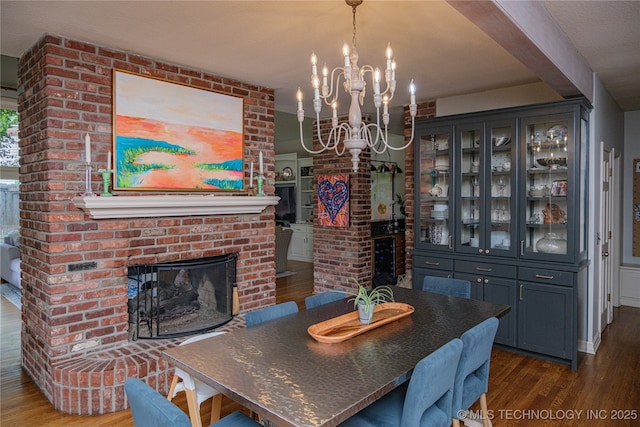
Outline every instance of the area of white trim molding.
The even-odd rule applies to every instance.
[[[88,214],[93,219],[128,218],[151,217],[238,214],[250,214],[262,212],[267,206],[276,205],[281,198],[274,196],[230,196],[208,195],[159,195],[157,196],[128,196],[94,197],[77,196],[72,199],[73,203]]]

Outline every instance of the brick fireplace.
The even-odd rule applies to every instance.
[[[252,213],[215,210],[206,206],[180,215],[152,216],[123,215],[100,218],[84,211],[73,198],[84,191],[83,137],[88,132],[93,142],[94,163],[104,166],[111,146],[112,70],[117,68],[240,96],[244,99],[245,180],[248,180],[248,161],[258,162],[258,152],[263,151],[267,178],[266,194],[273,194],[274,149],[273,90],[203,73],[194,69],[114,49],[52,35],[45,35],[19,61],[18,78],[22,91],[19,97],[20,131],[20,193],[23,281],[22,340],[22,365],[55,408],[63,412],[87,415],[117,411],[126,408],[123,385],[126,378],[137,376],[164,393],[170,380],[169,369],[159,354],[163,349],[177,344],[175,339],[128,341],[127,274],[129,268],[137,265],[163,263],[238,253],[236,271],[240,313],[275,302],[274,225],[274,207],[270,206]],[[158,195],[119,193],[112,200],[141,199]],[[246,195],[225,195],[224,200],[247,199]],[[99,176],[94,177],[94,192],[99,192]],[[171,193],[170,198],[183,196]]]

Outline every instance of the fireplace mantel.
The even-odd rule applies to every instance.
[[[124,196],[102,197],[90,197],[78,196],[73,198],[72,202],[78,207],[87,213],[94,219],[178,216],[209,215],[242,214],[260,213],[268,206],[277,204],[280,198],[276,196],[253,197],[249,196],[192,195],[158,195],[156,196]]]

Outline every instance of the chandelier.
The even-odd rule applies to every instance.
[[[394,95],[396,87],[395,73],[396,65],[390,43],[386,50],[386,67],[384,74],[385,89],[381,92],[380,88],[382,76],[380,69],[368,65],[358,66],[359,57],[356,48],[356,9],[364,0],[345,0],[346,4],[352,7],[353,21],[353,36],[351,48],[345,42],[343,46],[344,66],[334,68],[330,76],[327,67],[322,68],[322,81],[317,72],[317,57],[312,52],[311,59],[312,72],[311,81],[314,92],[313,106],[316,114],[316,131],[321,147],[318,151],[307,148],[304,142],[303,133],[304,110],[302,104],[303,95],[299,87],[297,93],[298,108],[297,117],[300,124],[300,136],[302,147],[311,154],[317,154],[329,150],[334,150],[338,156],[342,156],[347,149],[350,153],[354,172],[358,171],[360,153],[368,147],[380,155],[387,150],[404,150],[413,142],[415,117],[417,110],[415,99],[415,86],[412,79],[410,89],[411,138],[404,146],[396,147],[389,145],[388,132],[389,117],[388,106]],[[361,108],[364,103],[367,84],[365,80],[368,74],[373,86],[373,104],[376,110],[376,123],[363,123]],[[337,114],[339,88],[341,78],[344,90],[352,97],[347,121],[340,123]],[[321,137],[320,114],[323,101],[333,109],[332,127],[326,140]],[[380,109],[382,105],[382,126],[380,120]]]

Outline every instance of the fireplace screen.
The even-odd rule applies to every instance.
[[[129,340],[141,338],[168,338],[198,333],[216,328],[232,319],[232,294],[236,279],[236,267],[237,254],[170,263],[129,267],[128,285]]]

